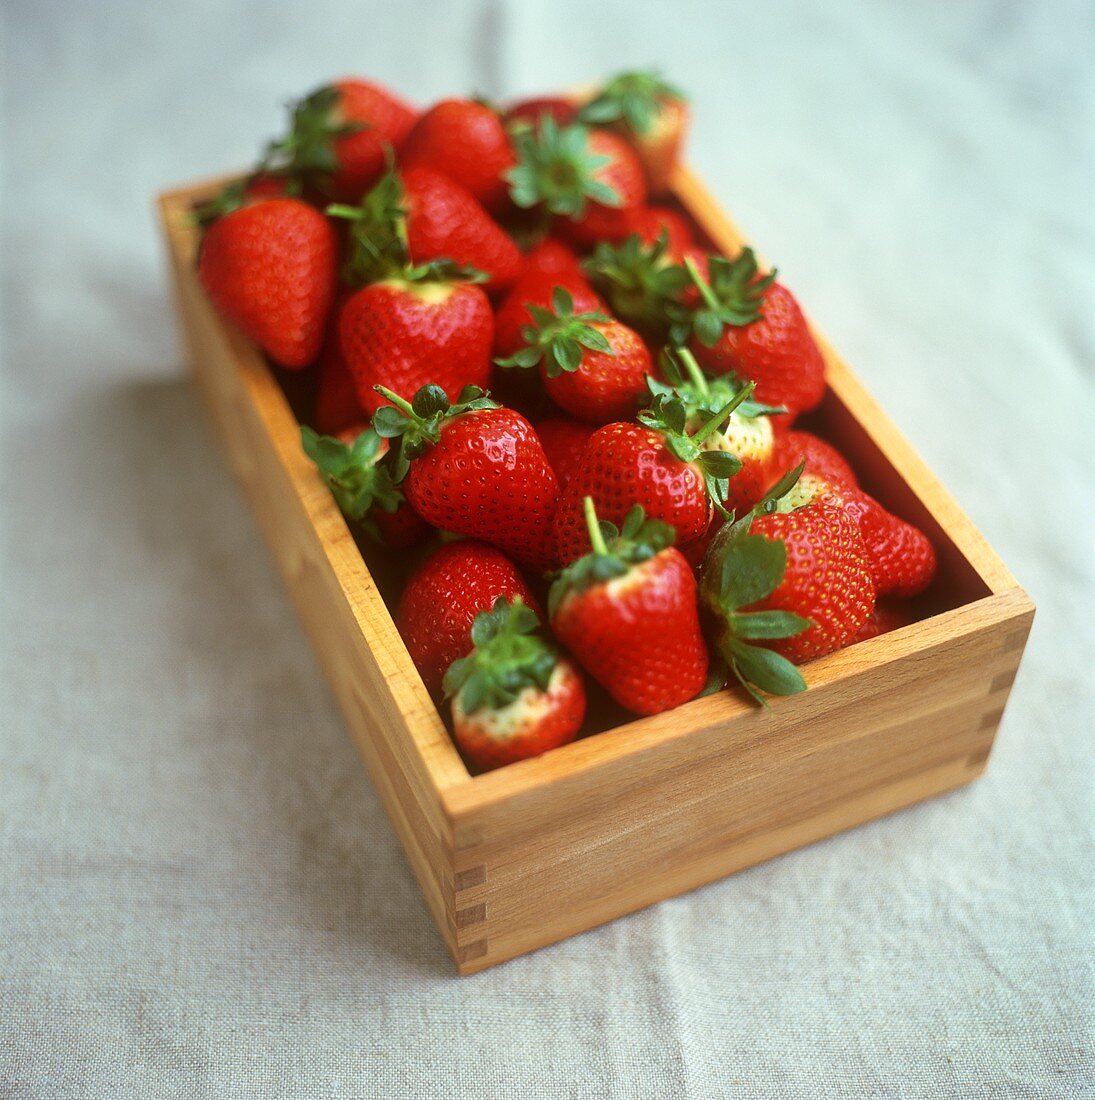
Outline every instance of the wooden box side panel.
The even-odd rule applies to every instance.
[[[771,711],[755,711],[727,725],[716,718],[677,741],[664,739],[630,757],[608,756],[586,773],[559,768],[538,785],[527,783],[510,797],[485,802],[469,789],[455,831],[458,888],[456,910],[476,916],[457,929],[458,965],[471,971],[572,934],[966,782],[983,771],[1020,657],[1032,613],[1024,598],[1004,596],[960,612],[924,646],[894,638],[889,658],[866,663],[853,679],[836,678],[802,696],[777,701]],[[507,778],[501,771],[481,779],[502,784]],[[540,765],[550,770],[552,753]]]
[[[452,831],[439,793],[445,786],[468,781],[468,775],[402,644],[357,547],[329,493],[301,452],[297,424],[266,364],[250,344],[223,324],[209,305],[194,272],[195,234],[185,226],[183,216],[193,197],[190,191],[165,197],[162,209],[179,312],[197,384],[235,471],[248,496],[298,612],[441,932],[452,946]]]

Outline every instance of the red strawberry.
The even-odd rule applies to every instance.
[[[672,545],[672,530],[665,524],[645,520],[640,506],[630,510],[618,534],[611,524],[597,522],[593,499],[587,496],[582,504],[592,551],[569,567],[552,586],[548,610],[556,636],[619,705],[645,716],[665,711],[696,697],[706,684],[708,656],[699,623],[696,582],[686,559]]]
[[[801,676],[787,661],[799,662],[827,654],[852,642],[875,608],[875,590],[863,542],[854,524],[838,506],[794,484],[802,471],[799,467],[779,482],[755,510],[737,521],[725,524],[714,538],[704,561],[701,579],[701,595],[716,624],[715,641],[730,670],[759,702],[761,690],[774,694],[792,694],[806,688]]]
[[[906,604],[897,600],[889,600],[880,597],[876,603],[873,613],[850,644],[868,640],[908,625],[913,622],[914,618]]]
[[[618,525],[637,503],[651,519],[666,523],[675,530],[677,548],[685,554],[705,537],[712,520],[717,479],[731,478],[740,466],[733,455],[702,450],[702,444],[749,394],[747,387],[694,434],[685,434],[687,411],[681,401],[658,394],[651,409],[639,415],[644,423],[612,423],[601,428],[592,434],[562,497],[555,520],[556,553],[564,565],[587,553],[590,546],[583,499],[591,496],[602,518]]]
[[[582,121],[595,125],[614,125],[630,140],[636,149],[648,179],[651,193],[658,194],[668,191],[672,173],[678,162],[690,119],[690,109],[682,93],[653,72],[625,72],[612,79],[581,109],[579,116]]]
[[[581,419],[601,423],[633,417],[647,396],[646,379],[651,370],[650,353],[637,333],[600,312],[575,312],[573,298],[563,287],[557,287],[553,290],[551,311],[535,305],[526,306],[533,322],[522,330],[525,345],[512,356],[498,361],[501,366],[527,369],[538,365],[546,393],[560,408]]]
[[[517,131],[514,136],[518,164],[507,173],[512,201],[523,210],[539,207],[565,220],[559,227],[585,247],[600,238],[620,239],[628,234],[628,218],[645,202],[647,190],[642,168],[632,148],[618,135],[577,125],[560,128],[547,117],[537,131]]]
[[[278,171],[296,176],[315,186],[326,196],[339,202],[357,202],[384,172],[388,147],[399,148],[414,123],[415,113],[411,107],[380,85],[355,78],[346,78],[319,89],[298,103],[293,110],[291,131],[288,137],[272,145],[269,160]]]
[[[493,292],[503,290],[517,278],[521,269],[521,255],[515,244],[469,192],[444,176],[426,169],[411,169],[402,174],[407,212],[406,231],[411,258],[416,264],[443,257],[474,268],[488,275],[487,289]]]
[[[336,241],[334,231],[325,217],[306,203],[293,199],[270,199],[247,204],[221,216],[207,228],[199,251],[198,270],[202,284],[216,308],[285,368],[300,369],[318,356],[336,285]]]
[[[546,237],[524,254],[522,278],[539,275],[555,278],[562,276],[582,276],[578,256],[570,246],[557,238]]]
[[[563,490],[579,464],[586,444],[596,428],[587,422],[561,416],[555,416],[536,421],[534,426],[544,451],[560,485]]]
[[[584,720],[586,701],[582,679],[576,668],[537,633],[540,626],[537,614],[521,603],[499,598],[490,609],[478,613],[470,633],[475,648],[452,665],[444,677],[445,694],[452,699],[454,740],[473,768],[482,772],[537,755],[573,740]]]
[[[551,305],[554,292],[557,287],[565,288],[571,296],[577,312],[595,312],[602,309],[603,304],[579,270],[575,269],[554,274],[524,273],[503,300],[495,315],[494,336],[494,354],[496,358],[505,358],[514,354],[524,346],[523,330],[533,323],[529,305],[546,309]]]
[[[787,289],[774,281],[774,273],[761,278],[751,249],[746,248],[735,262],[712,256],[709,261],[710,282],[704,279],[693,264],[686,264],[703,300],[693,319],[694,337],[689,345],[704,368],[718,375],[732,371],[740,378],[756,382],[758,400],[785,407],[792,417],[817,406],[825,392],[824,360],[796,301]]]
[[[521,599],[528,607],[539,610],[534,597],[515,565],[495,547],[473,540],[461,540],[444,544],[431,553],[408,580],[395,613],[395,623],[415,665],[432,695],[440,695],[444,674],[456,660],[467,655],[472,648],[471,631],[476,615],[491,608],[498,598]]]
[[[633,213],[629,223],[630,233],[637,235],[645,245],[653,245],[664,232],[666,236],[666,254],[668,259],[675,263],[680,263],[686,251],[694,247],[692,231],[686,218],[678,212],[667,207],[650,206],[640,208]]]
[[[342,353],[356,383],[359,401],[372,414],[385,402],[374,387],[381,384],[410,399],[426,383],[436,383],[453,401],[466,385],[487,386],[492,370],[490,359],[493,325],[489,301],[482,289],[470,283],[392,278],[368,285],[355,293],[341,310],[339,326]]]
[[[321,436],[308,426],[302,427],[302,445],[306,454],[312,459],[343,513],[374,540],[396,549],[406,548],[420,541],[428,532],[428,527],[409,505],[402,492],[395,484],[385,461],[389,443],[380,437],[368,424],[342,431],[337,437]]]
[[[342,354],[339,327],[341,308],[352,295],[353,291],[344,291],[335,298],[322,350],[317,363],[315,397],[311,421],[318,432],[334,435],[345,429],[357,426],[369,420],[369,414],[360,402],[353,376]]]
[[[835,485],[857,488],[858,483],[854,470],[834,446],[809,432],[794,430],[780,434],[778,468],[786,470],[804,463],[804,476],[817,476]]]
[[[575,121],[578,109],[577,105],[571,101],[560,97],[537,97],[519,101],[510,106],[506,113],[506,120],[509,125],[522,124],[534,129],[538,128],[544,115],[550,116],[556,126],[560,128],[567,126]]]
[[[400,154],[400,165],[403,170],[425,168],[445,175],[463,187],[488,209],[498,210],[505,205],[507,197],[506,183],[503,176],[516,162],[505,127],[494,110],[474,100],[451,99],[440,102],[421,115],[407,137]]]
[[[419,390],[411,404],[386,389],[383,394],[397,407],[379,409],[374,422],[378,432],[387,438],[401,436],[401,449],[396,461],[396,476],[406,475],[402,485],[411,504],[427,522],[440,529],[489,541],[522,564],[540,570],[551,569],[555,561],[551,526],[558,503],[558,484],[533,428],[523,416],[472,391],[458,404],[452,406],[441,388],[431,385]]]

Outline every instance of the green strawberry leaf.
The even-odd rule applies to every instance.
[[[733,613],[730,618],[730,627],[735,636],[742,639],[769,640],[781,639],[801,633],[813,625],[812,621],[794,613],[780,610]]]
[[[751,684],[771,695],[785,696],[799,693],[805,690],[807,686],[801,673],[795,665],[773,650],[735,640],[730,643],[728,658],[734,672],[754,697],[766,705],[765,700],[757,695]]]

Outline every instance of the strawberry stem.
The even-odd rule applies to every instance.
[[[707,380],[695,357],[691,351],[684,347],[677,347],[676,355],[685,368],[691,382],[704,397],[709,396],[710,390]]]
[[[698,431],[690,437],[694,444],[700,444],[716,431],[739,405],[743,403],[752,393],[755,387],[754,382],[749,382],[731,399],[719,410],[711,416]]]
[[[720,308],[720,304],[712,289],[699,271],[692,257],[684,257],[684,266],[705,304],[710,309],[717,312]]]
[[[385,397],[394,405],[410,417],[416,420],[420,419],[415,412],[410,402],[407,401],[383,385],[377,384],[372,388]]]
[[[604,557],[609,553],[596,514],[594,502],[591,496],[586,496],[583,501],[583,510],[593,552]]]

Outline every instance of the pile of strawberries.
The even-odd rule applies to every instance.
[[[824,360],[793,295],[745,249],[737,256],[714,255],[672,202],[668,191],[690,114],[682,94],[652,73],[624,73],[585,97],[536,99],[503,109],[475,100],[445,100],[420,114],[377,84],[350,78],[318,90],[294,107],[288,136],[271,143],[255,171],[194,212],[204,227],[199,274],[211,301],[284,369],[309,371],[314,390],[303,443],[352,524],[411,564],[395,615],[398,628],[429,691],[450,701],[454,738],[473,768],[490,769],[570,741],[582,731],[590,691],[637,715],[656,714],[736,680],[757,700],[805,689],[798,665],[910,620],[902,601],[923,591],[936,571],[929,539],[860,489],[853,469],[832,445],[794,425],[825,397]]]

